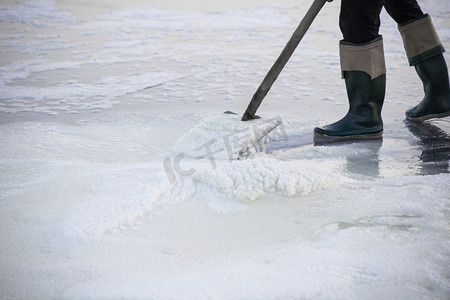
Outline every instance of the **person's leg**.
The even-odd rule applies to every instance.
[[[422,11],[416,0],[385,0],[384,6],[387,12],[397,23],[397,24],[401,24],[407,22],[423,15]]]
[[[359,0],[341,0],[341,9],[339,19],[339,24],[343,37],[343,41],[359,44],[366,43],[375,39],[379,36],[380,19],[379,15],[383,6],[384,0],[369,0],[365,1]]]
[[[340,19],[340,27],[344,37],[340,42],[340,55],[342,75],[345,81],[349,103],[349,109],[344,118],[332,124],[313,129],[316,137],[327,138],[335,140],[366,139],[380,138],[383,131],[383,125],[381,117],[381,113],[385,92],[386,72],[382,37],[378,33],[380,23],[379,14],[383,4],[383,0],[372,0],[368,1],[354,0],[342,0]]]
[[[450,90],[447,66],[444,58],[442,54],[445,50],[440,41],[432,22],[431,18],[428,14],[424,14],[415,0],[386,0],[385,6],[386,10],[399,25],[398,28],[401,34],[406,52],[410,65],[415,67],[416,71],[423,83],[425,96],[421,102],[416,106],[406,111],[406,119],[413,121],[423,121],[429,119],[450,116]]]

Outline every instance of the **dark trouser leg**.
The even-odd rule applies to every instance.
[[[341,9],[339,19],[339,24],[343,37],[343,41],[359,44],[366,43],[376,39],[379,35],[380,20],[379,16],[385,0],[341,0]]]
[[[379,16],[383,5],[389,14],[398,24],[404,23],[423,15],[423,13],[416,0],[341,0],[341,9],[339,19],[339,23],[343,38],[344,41],[359,44],[368,42],[376,39],[379,35],[380,20]]]
[[[398,23],[396,24],[401,24],[407,22],[423,15],[422,11],[416,0],[384,0],[384,6],[389,15]]]

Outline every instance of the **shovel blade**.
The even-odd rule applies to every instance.
[[[239,116],[232,112],[227,112],[216,117],[205,120],[192,128],[181,137],[176,143],[174,149],[185,154],[187,156],[193,158],[226,159],[234,160],[246,157],[251,153],[257,144],[261,144],[267,135],[280,125],[282,122],[280,118],[270,118],[272,119],[261,118],[250,120],[246,122],[242,122]]]

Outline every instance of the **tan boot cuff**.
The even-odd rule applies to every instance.
[[[373,41],[365,44],[352,44],[341,41],[340,46],[340,59],[342,74],[342,78],[344,78],[344,71],[362,71],[368,73],[372,79],[386,73],[385,59],[384,56],[383,39],[380,37]]]
[[[405,50],[410,63],[415,60],[415,58],[420,56],[429,51],[436,52],[433,50],[437,49],[440,51],[436,51],[440,53],[445,51],[433,25],[431,18],[428,14],[424,15],[424,16],[400,26],[399,24],[398,29],[402,37]]]

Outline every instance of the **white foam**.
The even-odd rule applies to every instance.
[[[39,87],[11,86],[5,86],[2,90],[1,99],[9,101],[5,106],[0,108],[0,112],[7,113],[30,112],[41,112],[54,115],[58,114],[58,111],[64,111],[76,113],[85,110],[91,110],[96,109],[105,110],[110,108],[119,102],[114,101],[114,97],[126,95],[151,86],[156,85],[178,78],[178,74],[164,72],[152,73],[130,74],[123,76],[113,76],[105,77],[98,81],[87,84],[76,81],[67,81],[57,86]],[[6,80],[7,81],[11,80],[12,76],[16,79],[26,78],[32,70],[63,70],[77,67],[76,64],[59,63],[50,65],[46,67],[35,67],[28,70],[23,70],[10,74]]]
[[[0,13],[0,20],[7,20],[11,22],[16,22],[43,27],[52,27],[49,23],[53,22],[58,23],[73,24],[77,22],[69,13],[58,10],[54,8],[54,3],[49,1],[35,0],[31,0],[24,3],[23,6],[1,6]]]
[[[116,22],[119,20],[125,21],[131,19],[135,20],[130,25],[134,28],[147,28],[171,30],[188,30],[194,32],[202,30],[209,29],[216,31],[249,29],[261,27],[280,27],[288,25],[292,19],[282,11],[290,7],[284,6],[268,5],[250,9],[245,9],[229,11],[169,11],[151,7],[137,8],[130,8],[102,15],[100,19],[105,21]],[[110,23],[104,22],[101,26],[109,26]]]
[[[328,169],[320,169],[316,163],[305,161],[282,161],[267,157],[260,157],[253,159],[249,159],[244,161],[234,162],[228,165],[221,165],[218,169],[207,168],[203,168],[196,171],[192,176],[194,182],[206,185],[218,192],[240,201],[252,201],[265,198],[272,194],[287,197],[296,197],[307,196],[314,192],[325,189],[330,189],[334,186],[348,182],[346,178],[332,173],[333,165],[328,165]]]

